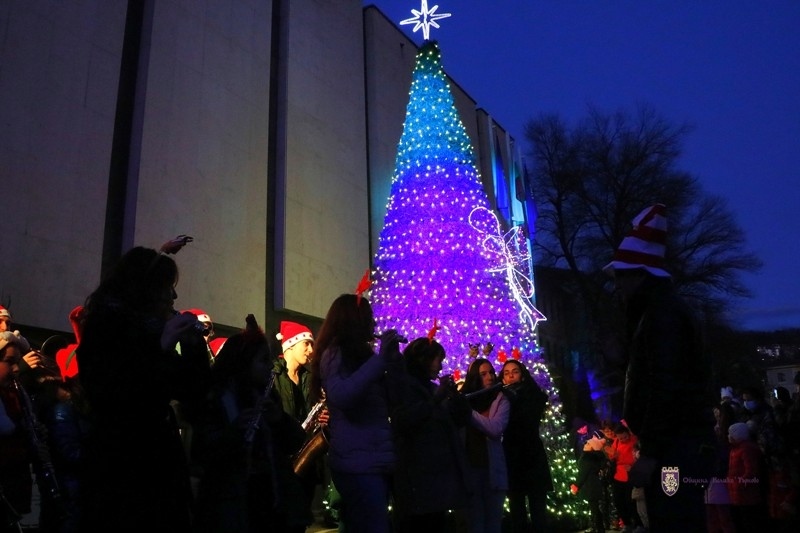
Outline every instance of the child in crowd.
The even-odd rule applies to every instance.
[[[731,503],[727,478],[729,465],[730,445],[728,434],[730,425],[736,422],[738,416],[732,402],[724,400],[724,393],[723,400],[714,410],[716,421],[714,429],[716,442],[714,448],[714,454],[711,477],[705,491],[707,526],[708,533],[730,533],[735,531],[731,511]]]
[[[609,419],[606,419],[601,422],[601,431],[605,437],[604,451],[608,459],[607,466],[601,473],[602,491],[601,507],[603,511],[606,530],[611,529],[612,524],[617,526],[619,521],[612,497],[612,486],[614,474],[616,470],[614,460],[614,451],[616,440],[614,429],[617,423]]]
[[[632,487],[631,498],[635,503],[636,509],[641,525],[636,531],[647,531],[650,529],[646,498],[647,488],[652,485],[652,480],[656,465],[653,459],[641,455],[641,444],[637,441],[633,447],[633,454],[635,460],[628,473],[630,483]]]
[[[605,442],[605,437],[600,431],[595,431],[589,440],[584,444],[583,451],[578,462],[578,478],[570,487],[573,494],[578,494],[589,503],[593,533],[601,533],[605,531],[604,518],[600,505],[600,501],[602,497],[602,483],[600,475],[601,470],[606,466],[608,460],[603,450]]]
[[[766,480],[764,471],[762,467],[762,453],[758,445],[754,442],[749,428],[746,423],[736,423],[731,425],[728,430],[730,445],[729,465],[727,478],[734,522],[737,531],[747,532],[760,530],[766,518],[766,510],[762,495],[762,485]]]
[[[629,472],[635,460],[633,450],[639,439],[631,431],[623,419],[619,424],[614,428],[615,440],[613,446],[613,453],[612,458],[614,465],[612,485],[614,505],[618,515],[626,531],[632,531],[638,523],[638,518],[635,505],[631,498],[632,486],[629,480]]]

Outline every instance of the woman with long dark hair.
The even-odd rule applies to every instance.
[[[539,433],[540,425],[548,399],[547,395],[537,384],[524,364],[516,359],[510,359],[504,363],[502,370],[502,379],[505,386],[513,387],[514,393],[511,402],[511,408],[508,426],[504,434],[503,443],[508,471],[509,490],[508,495],[513,533],[544,532],[548,530],[547,523],[546,503],[547,493],[553,490],[552,480],[546,452]]]
[[[189,409],[201,405],[207,387],[209,368],[204,339],[197,326],[197,318],[190,313],[177,314],[173,308],[179,272],[173,259],[153,249],[136,247],[126,253],[86,301],[81,342],[77,349],[80,381],[91,410],[91,429],[86,444],[81,530],[145,531],[153,528],[178,532],[189,531],[191,523],[191,494],[187,461],[170,402],[177,399]],[[181,345],[180,355],[175,348],[179,341]]]
[[[390,530],[387,510],[390,498],[391,474],[395,468],[396,458],[389,420],[390,409],[389,404],[390,388],[396,384],[396,373],[403,371],[399,347],[402,337],[394,330],[385,331],[380,338],[380,351],[376,354],[373,349],[375,322],[369,300],[357,294],[343,294],[334,300],[318,333],[316,350],[318,357],[313,358],[312,389],[319,398],[325,396],[330,415],[329,428],[330,432],[329,465],[332,479],[342,498],[341,520],[348,533],[382,533]]]
[[[294,475],[289,458],[303,443],[305,434],[299,422],[282,409],[280,396],[274,386],[274,364],[265,335],[252,315],[247,316],[245,329],[229,338],[220,350],[211,371],[211,385],[205,417],[195,440],[197,458],[203,469],[198,494],[196,533],[238,533],[276,531],[283,533],[303,533],[312,521],[299,479]]]
[[[477,358],[470,365],[461,391],[469,396],[472,409],[470,423],[466,429],[466,448],[473,493],[470,500],[468,524],[471,533],[499,533],[501,529],[503,505],[508,487],[508,478],[504,452],[501,438],[508,424],[510,413],[510,404],[504,393],[497,388],[497,378],[495,369],[487,359]]]
[[[441,377],[438,386],[432,381],[438,378],[446,355],[443,347],[433,339],[422,337],[411,342],[403,352],[406,374],[402,395],[392,413],[392,424],[396,441],[398,460],[394,483],[394,501],[393,510],[396,515],[396,530],[400,533],[415,533],[419,531],[446,532],[448,511],[466,508],[468,491],[466,456],[459,429],[468,423],[471,413],[467,400],[459,394],[450,376]]]

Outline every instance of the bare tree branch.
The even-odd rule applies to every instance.
[[[760,266],[759,259],[746,249],[745,236],[723,199],[704,192],[696,178],[678,166],[683,140],[690,127],[669,123],[651,108],[642,105],[632,113],[620,111],[609,115],[591,107],[584,119],[571,128],[557,115],[543,115],[528,122],[525,132],[532,160],[531,185],[539,213],[534,248],[536,263],[564,269],[571,273],[569,286],[561,287],[562,294],[574,299],[568,303],[582,306],[582,328],[572,333],[569,346],[562,347],[566,353],[580,353],[583,360],[609,378],[619,380],[624,368],[620,347],[624,332],[623,312],[613,294],[613,283],[601,270],[612,258],[614,250],[631,229],[631,220],[647,206],[660,202],[667,206],[668,234],[666,261],[677,289],[707,321],[721,323],[726,310],[750,294],[740,278],[743,273],[756,271]],[[612,390],[616,384],[608,382],[604,386]]]

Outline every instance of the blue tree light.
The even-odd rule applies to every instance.
[[[558,391],[542,358],[536,337],[536,325],[545,318],[533,305],[533,283],[526,240],[519,227],[505,232],[492,210],[475,164],[473,148],[457,111],[442,66],[437,42],[427,40],[418,52],[403,132],[399,143],[388,206],[374,263],[373,280],[370,296],[379,332],[394,327],[410,340],[425,336],[435,324],[438,328],[436,339],[447,350],[442,372],[463,378],[472,359],[491,343],[493,350],[485,354],[498,368],[510,356],[523,361],[550,400],[541,424],[552,472],[555,490],[549,497],[548,507],[555,522],[572,525],[586,523],[588,508],[569,493],[569,485],[578,475],[570,437],[566,429]]]
[[[512,284],[519,262],[505,242],[475,166],[473,148],[455,107],[451,91],[442,68],[439,48],[435,41],[427,41],[418,53],[403,133],[399,143],[390,197],[375,262],[374,283],[370,295],[379,329],[396,328],[409,338],[424,337],[436,319],[439,325],[437,340],[446,348],[445,372],[464,376],[470,361],[469,344],[493,345],[497,354],[517,352],[530,357],[538,353],[535,337],[535,322],[544,318],[533,308],[534,320],[523,320],[518,293]]]

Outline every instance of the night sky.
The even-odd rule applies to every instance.
[[[760,273],[742,278],[755,296],[740,302],[733,320],[745,329],[773,329],[800,325],[800,135],[800,0],[716,1],[664,0],[660,1],[480,0],[428,0],[429,9],[453,15],[437,21],[441,28],[431,28],[431,38],[439,41],[444,68],[469,95],[524,146],[524,123],[542,113],[557,113],[571,124],[586,116],[589,104],[604,112],[633,111],[639,103],[649,105],[671,123],[691,125],[679,166],[697,177],[706,191],[724,198],[748,237],[748,248],[765,262]],[[421,0],[376,0],[363,3],[375,5],[396,23],[413,16],[411,10],[421,8]],[[418,45],[423,41],[422,30],[412,33],[413,25],[399,26]]]

